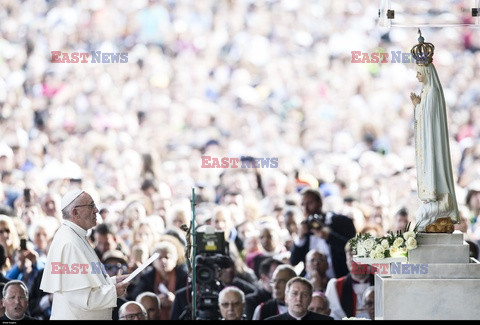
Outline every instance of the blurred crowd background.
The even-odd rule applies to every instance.
[[[238,248],[265,251],[260,230],[270,227],[283,248],[275,251],[285,261],[296,232],[285,226],[289,214],[298,226],[303,218],[300,191],[306,187],[318,189],[324,198],[324,211],[334,211],[353,218],[356,231],[382,235],[402,227],[396,220],[399,212],[413,223],[418,205],[413,137],[413,107],[408,94],[420,91],[414,63],[352,63],[351,51],[374,52],[409,51],[418,38],[417,28],[378,28],[378,2],[362,0],[349,1],[229,0],[94,1],[0,0],[0,119],[1,223],[10,224],[10,233],[0,232],[0,241],[6,252],[5,273],[16,263],[24,268],[26,262],[14,260],[20,237],[27,237],[39,261],[47,255],[48,243],[61,221],[60,198],[69,188],[80,187],[91,193],[100,211],[98,223],[111,227],[114,240],[98,254],[120,247],[131,268],[145,260],[161,238],[170,238],[179,248],[180,264],[186,237],[179,225],[190,223],[192,187],[196,190],[198,224],[212,223],[232,240],[249,238],[249,242]],[[441,79],[447,105],[452,161],[462,222],[458,227],[472,243],[480,243],[480,133],[480,40],[478,25],[421,29],[426,41],[435,44],[434,62]],[[453,16],[460,23],[473,23],[467,1],[442,1],[417,1],[396,9],[427,21]],[[278,158],[278,168],[200,168],[202,156]],[[129,63],[51,63],[51,52],[127,52]],[[92,232],[92,244],[97,247],[100,240]],[[31,201],[25,199],[25,189],[30,189]]]

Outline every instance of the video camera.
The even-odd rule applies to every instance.
[[[312,230],[321,230],[325,225],[324,221],[325,219],[324,215],[314,214],[313,215],[309,215],[306,221],[308,228]]]
[[[219,280],[219,276],[221,269],[231,267],[233,263],[228,253],[228,246],[225,241],[224,233],[215,231],[211,228],[206,228],[205,232],[203,231],[197,231],[196,238],[197,255],[195,259],[196,267],[197,302],[196,315],[196,319],[203,320],[214,320],[221,319],[221,316],[218,305],[218,297],[219,293],[223,287]]]

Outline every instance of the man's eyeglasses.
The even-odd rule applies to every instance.
[[[236,301],[238,302],[226,302],[220,303],[220,306],[223,308],[228,308],[229,306],[236,307],[240,306],[242,302],[240,301]]]
[[[146,313],[142,313],[144,312],[141,313],[125,315],[121,317],[119,317],[119,319],[132,320],[138,319],[142,320],[146,319]]]
[[[96,204],[94,203],[90,203],[92,204],[86,204],[78,205],[74,206],[74,208],[87,206],[91,208],[95,208],[96,206]]]
[[[8,229],[0,229],[0,234],[6,233],[7,234],[11,233],[10,232],[10,230]]]

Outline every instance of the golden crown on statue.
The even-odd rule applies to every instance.
[[[424,38],[422,37],[420,29],[418,31],[419,35],[418,42],[420,42],[411,49],[411,53],[412,57],[416,60],[416,64],[419,65],[426,66],[431,63],[432,63],[433,59],[434,51],[435,46],[431,43],[426,43],[424,42]]]

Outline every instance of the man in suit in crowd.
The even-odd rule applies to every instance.
[[[298,237],[294,239],[291,251],[290,263],[294,266],[301,262],[305,263],[305,259],[308,251],[315,248],[327,256],[329,267],[326,273],[327,277],[332,278],[337,278],[346,275],[348,271],[346,264],[346,258],[344,248],[349,239],[355,236],[356,232],[353,220],[346,216],[340,215],[330,212],[322,212],[322,198],[319,191],[311,188],[307,188],[302,191],[302,200],[301,204],[305,219],[299,227]],[[301,275],[305,275],[303,271]]]
[[[312,299],[313,287],[311,283],[306,279],[302,277],[294,277],[287,282],[285,297],[288,308],[288,311],[279,315],[267,318],[266,320],[333,320],[333,318],[329,316],[315,313],[307,309],[308,308]]]
[[[272,299],[260,304],[255,310],[253,315],[252,320],[263,320],[271,316],[281,314],[287,311],[287,308],[285,298],[285,290],[287,282],[291,279],[297,276],[296,272],[292,266],[287,264],[284,264],[277,267],[274,272],[272,278],[271,282],[272,288]]]
[[[258,287],[256,291],[247,295],[246,296],[246,311],[247,319],[251,320],[253,316],[256,307],[261,304],[272,298],[272,288],[270,283],[273,273],[278,266],[284,264],[284,263],[272,257],[268,257],[260,263],[259,270],[259,276]]]

